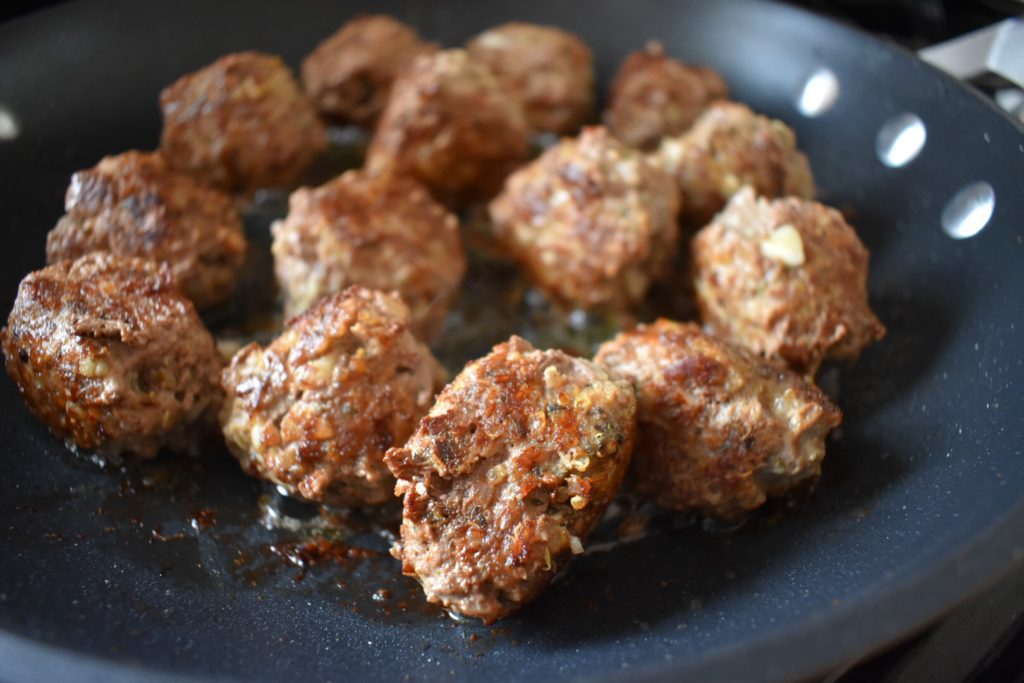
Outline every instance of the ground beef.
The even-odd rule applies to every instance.
[[[627,382],[613,379],[595,364],[555,351],[540,351],[516,336],[483,358],[469,364],[444,391],[405,447],[391,449],[385,459],[398,480],[396,493],[405,497],[400,541],[391,552],[403,562],[403,572],[420,580],[429,601],[490,624],[536,597],[573,555],[583,551],[583,543],[618,489],[630,459],[634,439],[635,394]]]
[[[790,371],[705,334],[698,326],[661,319],[650,325],[642,325],[602,345],[595,359],[612,373],[632,381],[638,396],[638,430],[633,469],[636,490],[666,507],[682,511],[697,511],[716,518],[734,519],[764,503],[767,496],[780,496],[797,484],[817,480],[825,450],[824,436],[841,422],[841,413],[813,384]]]
[[[248,474],[271,481],[291,494],[311,501],[345,505],[370,505],[384,503],[393,496],[394,482],[382,458],[389,447],[403,444],[432,403],[435,389],[443,380],[443,370],[427,349],[407,330],[409,311],[399,297],[354,286],[324,298],[297,318],[290,320],[284,332],[266,348],[252,343],[239,351],[221,377],[227,397],[220,418],[227,444]]]
[[[210,419],[222,401],[218,380],[221,362],[213,339],[202,324],[191,302],[173,288],[170,268],[154,261],[94,252],[73,261],[61,261],[24,277],[6,327],[0,334],[8,372],[33,413],[72,448],[93,452],[116,461],[125,452],[144,458],[154,456],[161,448],[186,449],[216,423]]]
[[[387,175],[369,176],[360,171],[350,171],[317,189],[300,189],[291,195],[288,218],[273,224],[275,271],[285,299],[285,312],[289,317],[302,312],[324,295],[337,292],[353,284],[385,291],[396,290],[411,309],[410,327],[417,336],[428,341],[436,338],[466,269],[457,219],[431,198],[428,192],[414,180]]]
[[[587,127],[577,139],[565,139],[509,178],[504,191],[489,207],[497,238],[524,269],[529,278],[557,303],[585,308],[627,308],[641,300],[651,282],[668,274],[679,238],[676,217],[679,206],[678,192],[670,175],[646,156],[616,140],[603,127]]]
[[[160,153],[130,151],[102,159],[96,167],[75,173],[66,194],[64,215],[47,237],[47,259],[49,263],[76,258],[93,251],[107,251],[120,256],[136,256],[166,262],[178,287],[201,309],[225,302],[234,291],[238,273],[244,261],[247,245],[241,220],[229,196],[170,168]]]

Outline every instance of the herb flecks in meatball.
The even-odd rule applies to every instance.
[[[418,57],[396,80],[368,152],[366,166],[370,173],[391,172],[412,177],[424,184],[445,205],[457,207],[489,198],[499,191],[506,176],[526,158],[528,150],[526,125],[521,107],[503,88],[487,66],[472,59],[462,50],[446,50],[435,54]]]
[[[190,173],[202,181],[229,191],[250,192],[260,188],[292,186],[303,170],[326,148],[326,134],[314,108],[304,95],[289,68],[278,57],[255,52],[244,52],[224,56],[208,66],[181,78],[163,90],[160,100],[164,120],[161,149],[170,164],[179,170]]]
[[[642,325],[602,345],[594,361],[634,383],[638,399],[638,430],[633,469],[636,490],[666,507],[681,511],[696,511],[729,521],[802,483],[817,480],[825,450],[825,436],[841,422],[841,414],[818,388],[798,375],[754,355],[708,336],[696,324],[682,324],[662,319],[650,325]]]
[[[222,395],[217,380],[222,365],[213,339],[202,324],[192,303],[173,288],[170,268],[154,261],[94,252],[73,261],[61,261],[24,277],[6,327],[0,335],[8,372],[33,413],[71,447],[93,452],[116,461],[125,452],[143,458],[152,457],[162,448],[177,450],[190,448],[215,422],[209,418],[219,407]]]
[[[750,185],[761,195],[766,197],[789,196],[812,198],[815,193],[815,186],[807,158],[797,149],[795,133],[783,122],[758,115],[744,105],[731,102],[717,102],[710,106],[684,135],[663,139],[657,154],[677,180],[683,195],[683,220],[699,227],[711,219],[742,186]]]
[[[529,126],[534,132],[543,133],[572,134],[591,117],[594,104],[594,78],[593,57],[588,47],[575,35],[557,28],[520,22],[510,22],[490,29],[473,38],[467,45],[468,55],[489,67],[507,92],[521,103]]]
[[[503,193],[489,205],[498,239],[519,263],[533,283],[559,304],[584,308],[626,309],[639,302],[652,282],[668,274],[678,243],[677,215],[680,195],[671,176],[649,157],[615,139],[602,127],[587,127],[577,139],[565,139],[509,178]]]
[[[604,121],[616,136],[629,145],[643,149],[651,149],[665,136],[679,135],[688,129],[712,101],[727,98],[728,88],[720,76],[708,67],[687,65],[667,56],[659,43],[652,41],[644,50],[630,54],[623,63],[611,86],[608,107],[604,115]]]
[[[430,406],[442,369],[429,352],[407,329],[409,310],[397,296],[352,286],[344,291],[324,298],[297,318],[290,320],[284,332],[266,348],[253,343],[239,351],[221,377],[226,397],[220,420],[228,446],[248,474],[271,481],[292,494],[311,501],[347,505],[371,505],[385,503],[393,494],[394,482],[382,458],[389,447],[404,443]]]
[[[429,601],[490,624],[536,597],[573,555],[583,552],[584,541],[619,488],[632,453],[636,401],[629,383],[613,378],[595,364],[555,351],[540,351],[516,336],[483,358],[469,364],[441,394],[406,446],[390,450],[385,459],[398,480],[396,493],[405,497],[400,541],[391,552],[403,561],[403,572],[419,580]]]
[[[856,360],[864,347],[884,337],[885,329],[869,307],[867,298],[868,252],[853,229],[837,211],[815,202],[792,198],[773,200],[758,198],[750,187],[739,192],[716,218],[693,238],[692,252],[695,287],[703,322],[720,336],[760,354],[785,361],[797,371],[813,374],[823,359]]]
[[[288,218],[273,224],[275,271],[285,299],[286,316],[298,315],[324,295],[337,292],[353,284],[384,291],[397,291],[411,309],[410,328],[424,341],[435,339],[467,267],[456,218],[435,201],[419,183],[407,178],[385,175],[371,177],[360,171],[351,171],[316,189],[302,188],[291,195]]]
[[[303,61],[301,73],[305,91],[321,113],[335,119],[371,128],[386,104],[394,78],[417,56],[436,52],[439,48],[437,44],[423,41],[413,28],[386,15],[363,15],[346,22],[340,29],[325,40]]]
[[[74,259],[92,251],[107,251],[120,256],[135,256],[166,262],[178,287],[201,309],[225,302],[234,291],[239,269],[243,264],[247,245],[240,218],[229,196],[213,188],[199,184],[192,177],[170,168],[160,153],[131,151],[102,159],[96,167],[73,174],[66,195],[65,214],[47,236],[47,262]]]

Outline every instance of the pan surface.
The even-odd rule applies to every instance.
[[[806,505],[758,517],[734,533],[712,533],[661,519],[644,539],[585,556],[535,604],[493,628],[457,623],[424,606],[416,585],[401,575],[372,519],[348,518],[354,544],[371,549],[320,557],[296,544],[318,521],[269,497],[219,450],[198,461],[162,458],[151,464],[110,471],[77,461],[30,416],[9,380],[0,383],[0,680],[113,680],[149,679],[470,680],[622,679],[783,680],[813,675],[853,660],[928,622],[1024,559],[1024,391],[1024,133],[977,95],[907,55],[852,30],[788,7],[759,2],[507,0],[447,3],[385,1],[142,3],[114,0],[67,4],[0,27],[0,103],[17,121],[18,136],[0,143],[0,307],[7,314],[21,276],[43,264],[44,235],[59,217],[68,176],[107,154],[158,144],[158,91],[177,77],[231,51],[254,49],[281,54],[292,66],[351,15],[368,10],[391,13],[417,26],[425,37],[455,46],[483,28],[511,19],[554,24],[579,33],[595,52],[603,84],[628,52],[657,37],[675,57],[718,67],[739,99],[792,125],[812,163],[824,201],[847,210],[872,254],[870,289],[873,306],[890,330],[887,339],[833,377],[846,418],[840,439],[830,442],[822,481]],[[907,113],[918,117],[927,134],[917,158],[896,167],[879,161],[879,130]],[[804,86],[815,75],[839,95],[818,117],[801,114],[817,101]]]

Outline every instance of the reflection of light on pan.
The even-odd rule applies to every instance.
[[[838,98],[840,89],[839,82],[834,72],[826,67],[821,67],[813,72],[804,85],[798,97],[796,105],[801,114],[808,117],[818,117],[832,108]]]
[[[964,239],[972,237],[979,233],[988,223],[994,211],[995,201],[995,194],[991,185],[983,180],[970,184],[961,189],[946,205],[941,215],[941,223],[944,231],[951,237],[958,239]]]
[[[0,103],[0,141],[14,140],[20,132],[17,120],[12,112],[4,105]]]
[[[892,118],[879,130],[876,140],[876,152],[880,161],[885,165],[892,168],[898,168],[906,165],[916,158],[924,147],[927,137],[927,131],[924,123],[917,115],[910,113],[903,113]]]

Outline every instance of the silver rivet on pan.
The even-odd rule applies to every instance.
[[[832,70],[826,67],[821,67],[814,71],[804,84],[797,98],[796,105],[801,114],[808,117],[818,117],[832,108],[838,98],[840,89],[838,78]]]
[[[4,105],[0,103],[0,141],[14,140],[20,132],[18,123],[12,111]]]
[[[994,211],[995,203],[995,194],[991,185],[983,180],[969,184],[962,189],[945,205],[941,215],[941,222],[943,230],[951,237],[958,239],[964,239],[972,237],[979,233],[989,222]]]
[[[906,165],[916,158],[924,147],[927,136],[925,124],[917,115],[910,113],[903,113],[892,118],[881,127],[876,138],[876,152],[880,161],[885,165],[892,168],[898,168]]]

